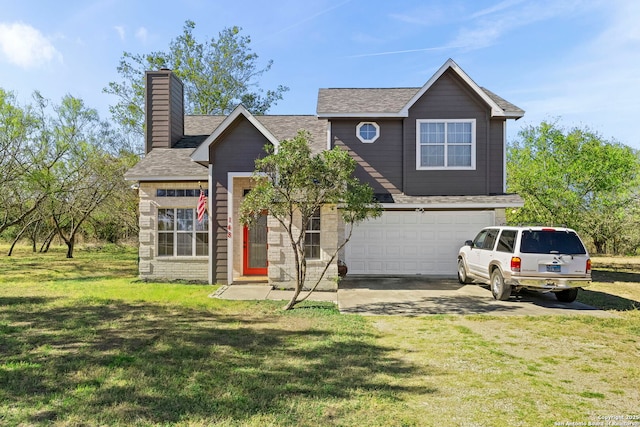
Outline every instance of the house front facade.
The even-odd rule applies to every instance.
[[[506,193],[506,121],[523,117],[524,111],[477,84],[453,61],[449,59],[421,88],[319,89],[317,115],[255,116],[240,105],[228,116],[184,116],[182,83],[168,69],[146,73],[146,156],[126,174],[126,179],[137,182],[140,199],[140,278],[152,280],[191,280],[225,284],[247,281],[266,281],[281,289],[294,287],[293,251],[278,223],[266,213],[253,228],[245,228],[237,218],[242,199],[251,189],[255,159],[265,156],[265,145],[277,146],[280,140],[294,137],[300,128],[309,131],[312,151],[317,152],[338,146],[348,151],[357,163],[356,177],[372,186],[385,211],[381,217],[355,225],[351,239],[338,258],[348,266],[349,274],[368,275],[456,275],[456,250],[482,227],[505,223],[505,210],[522,206],[520,196]],[[318,276],[346,234],[337,206],[324,206],[308,227],[307,255],[309,281]],[[320,289],[336,289],[337,261],[330,266]],[[202,221],[198,221],[196,208],[201,190],[208,194],[208,210]]]

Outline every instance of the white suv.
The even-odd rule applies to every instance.
[[[495,300],[508,300],[512,291],[519,292],[522,288],[544,292],[554,292],[558,300],[564,302],[571,302],[576,299],[579,288],[587,286],[591,280],[591,261],[583,243],[575,231],[567,228],[549,227],[519,227],[497,226],[484,228],[473,241],[468,240],[458,253],[458,280],[463,284],[475,281],[489,285]]]

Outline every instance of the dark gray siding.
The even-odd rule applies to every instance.
[[[333,146],[338,146],[347,149],[358,165],[355,174],[358,179],[371,185],[376,193],[389,193],[393,194],[402,192],[402,120],[374,119],[352,120],[342,120],[334,119],[331,124],[332,140]],[[380,128],[380,136],[374,143],[363,143],[356,137],[356,127],[361,121],[376,122]]]
[[[154,148],[171,148],[176,142],[182,138],[184,129],[183,92],[183,86],[180,80],[168,70],[146,72],[145,133],[145,147],[147,153]]]
[[[404,192],[408,195],[416,196],[439,195],[480,195],[503,191],[501,183],[498,191],[492,191],[498,188],[492,183],[496,178],[490,171],[494,168],[502,168],[502,156],[494,157],[502,148],[495,148],[496,144],[502,147],[502,139],[497,140],[502,133],[502,123],[498,120],[490,121],[490,109],[482,99],[476,94],[452,71],[448,69],[409,110],[409,116],[404,121]],[[476,119],[476,170],[416,170],[416,122],[420,119]],[[500,127],[499,132],[493,130],[494,125]]]
[[[213,183],[215,188],[210,197],[214,197],[212,209],[213,221],[213,253],[209,255],[213,258],[213,277],[216,283],[226,284],[228,269],[227,237],[228,211],[228,172],[252,172],[255,168],[255,159],[265,156],[264,146],[268,143],[267,139],[247,120],[241,115],[227,130],[220,138],[211,145],[209,155],[210,161],[213,165]]]
[[[504,125],[505,119],[492,119],[490,122],[490,152],[488,166],[489,173],[488,190],[488,194],[500,194],[504,193],[504,174],[506,174],[504,160]]]

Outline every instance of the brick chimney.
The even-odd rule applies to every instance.
[[[145,153],[149,152],[154,148],[172,148],[184,135],[184,106],[183,83],[168,69],[162,69],[158,71],[146,71],[145,76]]]

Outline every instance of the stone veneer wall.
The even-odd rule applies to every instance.
[[[197,206],[198,197],[156,197],[156,190],[160,188],[171,189],[189,189],[198,188],[198,182],[159,182],[149,183],[141,182],[139,189],[139,225],[140,229],[139,236],[139,278],[146,280],[183,280],[203,282],[208,282],[208,257],[156,257],[157,249],[157,213],[159,208],[188,208]]]
[[[295,285],[295,257],[285,230],[273,217],[268,217],[268,256],[269,264],[268,273],[269,283],[277,288],[286,289],[293,289]],[[321,260],[307,260],[307,279],[305,285],[305,289],[313,286],[319,277],[326,264],[338,246],[338,238],[339,216],[335,205],[321,207],[321,231],[320,235],[321,251]],[[317,290],[337,290],[337,256],[328,269]]]

